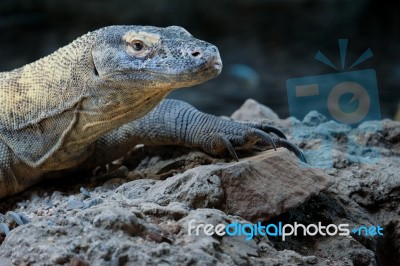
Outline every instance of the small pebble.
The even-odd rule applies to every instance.
[[[81,209],[86,205],[82,202],[84,201],[78,200],[69,200],[67,204],[67,205],[66,209],[69,210],[77,209]]]
[[[85,198],[90,198],[91,196],[90,192],[86,189],[82,187],[81,186],[80,191],[83,195],[85,200]]]
[[[316,256],[305,256],[304,258],[303,256],[303,261],[309,264],[315,264],[319,261],[318,260]]]
[[[89,201],[90,202],[85,203],[85,206],[83,207],[84,209],[89,208],[93,206],[97,205],[103,202],[103,199],[99,198],[96,198]]]

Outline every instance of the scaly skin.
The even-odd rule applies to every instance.
[[[174,89],[196,85],[215,77],[221,72],[222,65],[218,50],[215,46],[194,38],[184,29],[176,26],[161,28],[146,26],[111,26],[88,33],[50,55],[35,62],[10,72],[0,73],[0,198],[17,193],[40,181],[46,174],[67,169],[97,166],[111,161],[123,155],[137,144],[160,145],[177,145],[200,148],[211,154],[221,154],[227,151],[237,158],[235,150],[250,149],[256,144],[269,145],[274,143],[266,132],[273,132],[281,137],[285,137],[279,130],[267,126],[239,123],[205,114],[182,102],[173,100],[163,100],[166,95]],[[304,159],[302,152],[283,139],[273,137],[277,145],[287,147]]]

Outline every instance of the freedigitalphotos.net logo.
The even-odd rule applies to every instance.
[[[363,226],[355,227],[350,230],[350,224],[340,224],[336,225],[334,224],[322,225],[322,223],[305,225],[300,223],[295,222],[294,224],[283,224],[281,221],[276,224],[271,223],[264,225],[260,222],[256,224],[242,223],[235,222],[226,225],[220,224],[215,225],[211,224],[197,223],[195,219],[191,219],[188,224],[188,232],[189,236],[194,235],[198,236],[202,234],[210,236],[214,235],[223,236],[227,235],[230,236],[245,236],[247,240],[251,240],[256,236],[263,237],[267,236],[280,237],[282,241],[285,241],[288,236],[314,236],[318,235],[323,237],[328,236],[349,236],[350,234],[367,236],[371,237],[383,235],[383,228],[379,225]]]
[[[301,77],[287,80],[286,85],[288,97],[290,115],[299,119],[303,119],[309,112],[314,110],[325,116],[329,120],[351,127],[355,127],[366,121],[381,120],[378,92],[376,73],[374,69],[355,70],[352,69],[373,56],[371,49],[367,49],[357,60],[348,67],[346,65],[346,58],[348,39],[338,39],[341,64],[339,68],[319,50],[314,58],[338,72],[322,75]],[[303,128],[298,128],[294,126],[292,132],[294,138],[303,138],[305,134]],[[320,141],[324,147],[328,147],[327,152],[332,152],[332,140],[322,137]],[[379,153],[375,149],[372,154],[376,157],[379,157]],[[360,150],[356,143],[347,143]],[[328,168],[333,166],[330,164],[319,166]],[[305,151],[306,155],[312,153],[313,150]],[[318,156],[318,151],[314,154]]]

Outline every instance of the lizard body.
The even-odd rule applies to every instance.
[[[212,154],[221,154],[227,150],[237,158],[234,150],[251,149],[256,143],[286,146],[304,159],[300,150],[281,138],[272,139],[265,131],[285,137],[277,128],[253,124],[238,123],[202,113],[185,103],[174,100],[163,100],[168,93],[174,89],[196,85],[215,77],[221,72],[222,65],[218,49],[213,45],[195,38],[184,29],[176,26],[161,28],[146,26],[110,26],[88,33],[50,55],[16,70],[0,73],[0,198],[17,193],[38,182],[48,173],[68,169],[93,166],[110,162],[123,155],[137,144],[164,145],[178,144],[183,146],[200,148]]]

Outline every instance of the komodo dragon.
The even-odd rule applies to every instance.
[[[221,72],[222,65],[218,49],[213,45],[195,38],[183,28],[175,26],[160,28],[148,26],[110,26],[88,33],[50,55],[35,62],[9,72],[0,73],[0,199],[26,189],[55,171],[93,167],[106,164],[124,155],[137,144],[158,145],[178,145],[202,149],[206,152],[215,155],[228,152],[237,160],[236,150],[252,149],[256,144],[268,147],[283,146],[294,152],[302,161],[306,160],[301,150],[286,140],[284,134],[277,128],[261,124],[237,122],[202,113],[182,101],[164,99],[167,94],[174,89],[196,85],[215,77]]]

